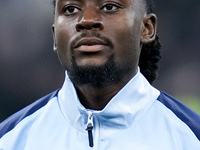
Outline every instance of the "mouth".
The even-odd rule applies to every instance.
[[[101,38],[95,37],[83,37],[74,43],[73,48],[73,52],[72,52],[77,65],[82,66],[93,65],[98,66],[104,64],[109,58],[111,54],[112,56],[113,50],[113,48],[111,42],[108,40]]]
[[[108,47],[108,44],[103,40],[98,38],[92,37],[89,38],[88,36],[87,38],[83,38],[77,42],[75,43],[74,50],[76,50],[82,52],[92,53],[93,52],[97,52],[101,51],[107,47]]]

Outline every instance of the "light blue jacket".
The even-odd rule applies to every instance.
[[[175,99],[164,93],[159,91],[150,85],[139,71],[112,99],[103,110],[99,111],[85,109],[79,101],[74,87],[67,75],[63,87],[59,90],[52,93],[42,98],[18,112],[0,124],[0,150],[91,150],[175,150],[200,150],[200,117],[184,105]]]

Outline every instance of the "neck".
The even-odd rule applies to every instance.
[[[135,71],[134,74],[126,75],[123,79],[119,81],[106,86],[107,87],[95,87],[87,85],[77,86],[75,86],[76,88],[77,93],[79,97],[80,101],[85,108],[89,109],[98,110],[102,110],[115,95],[124,87],[127,83],[136,73]]]

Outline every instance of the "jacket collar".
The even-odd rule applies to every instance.
[[[88,111],[91,111],[96,118],[106,127],[117,127],[126,128],[130,126],[134,122],[145,114],[160,94],[158,90],[151,86],[144,76],[139,71],[110,101],[103,110],[99,111],[92,110],[87,110],[80,102],[75,89],[67,74],[63,86],[59,92],[58,96],[58,100],[60,104],[61,110],[66,120],[70,122],[71,125],[81,131],[85,130],[87,122]]]

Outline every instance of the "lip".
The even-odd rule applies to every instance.
[[[76,42],[75,43],[73,47],[73,54],[76,61],[78,65],[83,65],[90,64],[88,65],[95,64],[100,64],[98,65],[104,64],[112,53],[112,48],[109,44],[109,43],[102,39],[95,37],[84,37],[82,38]]]
[[[85,47],[83,46],[87,47],[100,45],[105,46],[107,46],[107,43],[105,41],[98,38],[92,37],[93,38],[89,37],[91,38],[83,38],[75,43],[74,49],[75,48],[76,49],[82,47],[80,46]]]

